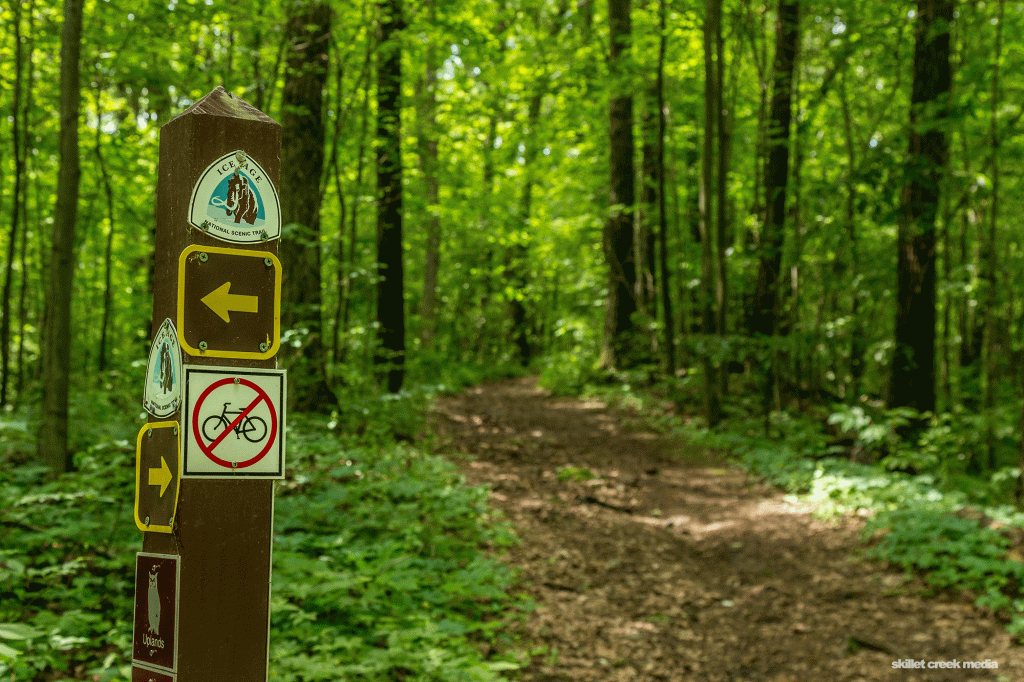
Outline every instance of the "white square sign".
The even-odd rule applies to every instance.
[[[286,371],[282,370],[218,367],[187,365],[184,372],[185,381],[182,422],[182,478],[254,478],[283,479],[285,471],[285,417]]]

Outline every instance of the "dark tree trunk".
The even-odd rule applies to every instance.
[[[773,70],[773,85],[767,135],[767,162],[764,175],[765,197],[765,217],[761,240],[755,307],[752,317],[751,331],[772,337],[776,329],[776,303],[784,237],[786,194],[789,171],[789,142],[792,113],[791,101],[793,78],[799,42],[799,3],[791,0],[779,0],[776,25],[776,46]]]
[[[19,259],[21,267],[18,300],[18,341],[16,359],[15,392],[19,402],[22,396],[22,389],[28,374],[34,374],[34,370],[27,373],[24,361],[25,339],[27,326],[27,300],[29,284],[29,267],[27,255],[28,247],[28,185],[27,178],[21,194],[21,213],[26,228],[20,231],[21,246]],[[28,83],[25,89],[24,105],[21,112],[22,120],[22,142],[24,146],[23,154],[27,169],[31,156],[29,151],[32,135],[29,114],[33,111],[34,61],[34,24],[33,19],[35,2],[29,2],[27,6],[29,20],[28,25],[29,38],[25,58]],[[36,201],[37,235],[41,232],[38,218],[40,211]],[[39,181],[37,175],[36,188]],[[33,290],[34,298],[37,292]],[[37,362],[33,367],[39,367]]]
[[[725,65],[721,12],[719,4],[714,38],[715,58],[714,76],[716,94],[714,116],[714,128],[717,145],[715,189],[715,252],[714,256],[715,272],[715,333],[720,337],[726,336],[728,315],[728,274],[726,256],[728,241],[727,207],[728,201],[727,173],[729,164],[731,141],[730,123],[727,110],[724,73]],[[728,394],[729,373],[724,365],[717,369],[720,401]]]
[[[702,157],[698,204],[699,217],[698,226],[701,251],[701,272],[699,294],[701,332],[706,338],[715,331],[715,309],[714,302],[715,280],[715,254],[712,209],[715,174],[715,124],[718,119],[714,111],[720,106],[721,94],[718,89],[717,67],[715,57],[721,17],[721,0],[707,0],[705,4],[705,16],[703,30],[705,78],[704,124]],[[716,366],[709,352],[705,350],[700,353],[701,371],[703,379],[705,413],[709,427],[717,425],[722,417]]]
[[[846,217],[849,251],[849,281],[856,282],[860,268],[859,257],[859,236],[856,224],[857,180],[856,142],[847,94],[844,75],[840,80],[840,94],[844,124],[848,163],[850,174],[846,182]],[[851,297],[850,318],[851,322],[850,341],[850,388],[847,394],[847,402],[852,405],[859,404],[864,365],[863,359],[865,347],[859,308],[859,286],[853,286]]]
[[[610,38],[609,66],[612,82],[612,93],[609,104],[610,214],[603,229],[603,247],[608,270],[608,293],[601,363],[607,369],[627,364],[631,348],[630,338],[633,331],[632,314],[638,309],[635,298],[636,266],[634,258],[634,240],[633,213],[635,200],[633,151],[634,149],[632,99],[627,81],[631,38],[630,0],[609,0],[609,16]]]
[[[1005,0],[999,0],[997,17],[990,110],[990,137],[992,152],[992,190],[990,202],[987,242],[989,253],[986,270],[988,290],[985,308],[984,380],[984,404],[985,408],[987,465],[991,471],[997,467],[996,450],[996,417],[995,413],[996,399],[996,383],[998,379],[998,345],[995,319],[997,304],[997,279],[998,265],[997,226],[999,214],[1000,182],[998,111],[1001,103],[1000,88],[1000,61],[1002,53]]]
[[[327,3],[297,3],[290,5],[285,31],[288,44],[282,102],[281,220],[285,230],[279,247],[281,260],[288,274],[282,282],[282,327],[295,335],[301,345],[283,344],[284,360],[289,370],[289,405],[297,411],[320,411],[333,408],[338,403],[326,380],[326,354],[322,331],[320,187],[324,169],[325,126],[323,114],[323,93],[327,80],[331,31],[331,9]]]
[[[38,443],[39,452],[49,465],[52,475],[57,476],[71,469],[71,454],[68,448],[68,410],[71,326],[71,302],[74,268],[74,243],[80,180],[79,145],[78,131],[80,107],[80,55],[83,12],[83,0],[65,0],[61,37],[59,170],[50,259],[43,328],[42,367],[42,421]]]
[[[658,233],[658,255],[660,274],[660,289],[662,306],[666,370],[669,377],[674,377],[676,369],[674,326],[668,259],[667,223],[665,193],[665,168],[664,151],[666,131],[666,115],[664,97],[664,67],[667,44],[665,0],[659,0],[659,25],[660,29],[659,52],[656,80],[657,136],[657,191]]]
[[[392,393],[400,391],[404,378],[405,336],[402,235],[401,86],[401,30],[403,26],[401,0],[381,0],[377,101],[377,184],[378,206],[377,257],[377,293],[378,351],[374,362],[386,368],[387,390]]]
[[[935,327],[936,320],[935,223],[940,197],[940,182],[948,155],[948,144],[942,125],[948,111],[948,95],[951,83],[950,58],[950,25],[953,19],[954,0],[918,0],[908,154],[905,166],[905,182],[901,199],[902,206],[898,229],[897,303],[895,330],[895,342],[890,391],[890,407],[907,406],[923,411],[933,410],[935,406]]]
[[[773,69],[773,87],[767,133],[767,161],[764,174],[765,198],[765,218],[760,241],[758,274],[751,323],[751,332],[772,338],[779,330],[778,301],[781,261],[785,238],[786,201],[789,170],[789,143],[792,114],[792,93],[799,42],[799,3],[792,0],[779,0],[776,22],[776,42]],[[780,361],[778,350],[772,347],[764,377],[763,400],[766,418],[773,401],[777,409],[782,406],[778,380]]]
[[[512,327],[512,339],[515,346],[519,364],[524,367],[529,364],[532,352],[526,303],[526,289],[528,284],[529,254],[529,245],[520,238],[511,246],[507,256],[508,264],[508,276],[513,288],[513,295],[509,302],[509,309]],[[532,206],[532,197],[535,181],[537,152],[540,145],[539,136],[537,130],[543,98],[543,82],[538,82],[528,104],[527,131],[529,138],[525,141],[524,160],[524,184],[520,201],[520,217],[523,236],[533,233],[530,225]]]
[[[17,2],[12,5],[13,14],[14,60],[15,77],[12,95],[12,147],[14,154],[14,186],[10,229],[7,254],[7,264],[0,300],[0,408],[8,403],[8,390],[10,383],[10,334],[11,326],[10,301],[14,271],[13,264],[21,219],[20,212],[25,176],[25,158],[22,140],[23,135],[20,130],[23,81],[22,75],[24,71],[22,49],[21,18],[21,3]]]

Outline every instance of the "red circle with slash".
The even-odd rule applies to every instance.
[[[278,418],[271,398],[262,388],[250,380],[243,378],[228,377],[217,381],[204,390],[197,400],[192,415],[192,429],[195,440],[203,453],[212,461],[223,467],[231,469],[240,469],[248,467],[258,462],[271,450],[276,438],[278,427]],[[257,397],[241,412],[221,434],[208,445],[204,445],[199,426],[199,417],[204,400],[218,387],[235,383],[251,388],[257,393]],[[266,445],[260,452],[250,459],[239,462],[231,462],[217,457],[213,451],[260,402],[265,402],[270,412],[271,421],[269,438]]]

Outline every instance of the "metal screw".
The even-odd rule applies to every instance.
[[[178,428],[176,424],[173,428],[173,433],[174,435],[178,435]]]
[[[266,231],[265,230],[261,230],[260,234],[262,242],[263,241],[267,241],[268,239],[268,235]]]
[[[261,352],[267,352],[268,348],[268,347],[267,343],[263,342],[262,341],[259,345],[259,347]]]
[[[237,377],[235,377],[234,380],[234,384],[236,384],[236,385],[240,383],[240,379]]]
[[[148,437],[152,437],[153,433],[153,429],[151,427],[148,431]]]
[[[200,341],[199,344],[199,350],[202,351],[206,351],[208,347],[208,344],[204,341]]]
[[[208,259],[208,254],[205,252],[200,252],[199,255],[199,260],[202,262],[206,262]]]
[[[201,225],[201,229],[204,231],[209,231],[211,224],[208,220],[204,220],[202,224]]]
[[[232,468],[237,468],[237,462],[232,462]]]
[[[269,257],[264,257],[264,262],[267,267],[271,267],[273,266],[273,262],[271,258]]]
[[[147,527],[148,526],[150,525],[150,518],[148,515],[145,519],[144,523]]]

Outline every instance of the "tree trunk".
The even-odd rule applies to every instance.
[[[349,306],[356,234],[356,217],[360,201],[364,160],[363,156],[369,111],[370,83],[374,45],[371,35],[367,30],[365,53],[362,68],[353,90],[351,100],[355,100],[355,92],[362,89],[361,120],[357,145],[357,170],[351,205],[350,247],[346,253],[345,235],[349,222],[349,212],[344,197],[344,186],[338,152],[345,144],[341,141],[352,132],[340,114],[343,106],[342,89],[343,80],[342,69],[336,69],[335,76],[336,103],[335,110],[340,113],[335,120],[334,143],[332,147],[332,164],[339,201],[339,211],[335,276],[336,293],[338,300],[333,316],[332,359],[335,364],[343,363],[347,352],[343,338],[347,334]],[[361,14],[365,20],[368,7],[364,4]]]
[[[657,83],[653,83],[644,94],[642,120],[641,124],[642,138],[641,190],[636,223],[636,238],[635,256],[638,267],[636,297],[645,317],[652,320],[656,317],[655,246],[656,231],[654,224],[657,209],[658,185],[658,107]],[[656,345],[656,340],[652,338],[651,343]]]
[[[988,253],[986,278],[988,286],[987,299],[984,312],[985,318],[984,372],[985,380],[984,404],[985,408],[987,464],[991,471],[997,467],[996,456],[995,412],[997,372],[997,339],[995,320],[997,301],[996,293],[998,284],[996,279],[998,255],[996,240],[999,206],[1000,176],[999,154],[1000,142],[997,116],[1000,103],[1000,71],[999,64],[1002,54],[1005,0],[999,0],[997,16],[990,110],[990,141],[992,152],[992,189],[989,212]]]
[[[378,348],[374,363],[385,368],[387,391],[394,393],[400,390],[404,379],[405,335],[402,236],[401,87],[401,30],[403,26],[401,0],[381,0],[378,76],[377,163],[378,224],[377,237],[377,273],[378,277],[376,305]]]
[[[716,22],[717,29],[714,36],[715,62],[714,76],[717,96],[715,101],[714,126],[717,146],[715,186],[715,251],[714,255],[715,277],[715,333],[723,339],[727,333],[728,294],[726,252],[728,240],[727,208],[728,198],[726,183],[730,152],[730,124],[727,114],[725,99],[724,78],[725,67],[721,17],[721,6],[719,6]],[[728,393],[729,373],[724,364],[728,359],[723,357],[717,371],[719,397],[721,401]]]
[[[15,76],[12,96],[12,147],[14,154],[14,186],[11,216],[11,224],[7,253],[7,265],[0,300],[0,407],[6,406],[8,401],[8,390],[10,383],[10,335],[11,325],[10,302],[14,270],[13,266],[16,246],[19,232],[21,198],[24,191],[25,169],[25,150],[22,143],[23,134],[20,129],[21,119],[21,106],[23,65],[21,23],[21,2],[16,2],[12,4],[13,13],[14,61]]]
[[[351,307],[353,277],[356,261],[356,247],[358,235],[358,214],[361,201],[353,201],[349,223],[349,247],[344,270],[339,272],[338,276],[341,281],[339,294],[340,318],[335,325],[335,362],[342,363],[346,361],[348,346],[346,339],[348,330]],[[356,178],[354,184],[354,193],[357,197],[362,195],[363,176],[365,165],[365,156],[368,124],[371,116],[369,109],[370,97],[369,87],[365,87],[363,94],[361,121],[356,154]],[[344,256],[339,251],[339,257]],[[368,51],[367,58],[371,56]]]
[[[718,90],[717,65],[715,60],[717,37],[721,29],[721,0],[706,0],[703,34],[704,44],[705,86],[703,148],[699,194],[699,230],[701,249],[700,305],[701,311],[701,333],[708,340],[715,328],[715,308],[714,304],[715,278],[715,254],[712,209],[715,174],[715,127],[721,94]],[[706,346],[700,353],[703,378],[705,411],[708,425],[712,427],[718,424],[722,418],[716,365]]]
[[[281,260],[288,273],[282,284],[282,327],[295,335],[290,344],[282,344],[285,365],[289,370],[289,407],[299,411],[320,411],[336,407],[337,401],[326,380],[326,355],[322,329],[320,189],[324,168],[324,152],[326,133],[323,114],[323,93],[327,80],[331,31],[331,10],[328,4],[295,2],[289,6],[285,30],[288,47],[282,102],[281,220],[284,230],[279,248]]]
[[[80,179],[78,126],[80,109],[80,55],[83,12],[83,0],[65,0],[61,35],[59,171],[52,237],[50,265],[43,326],[42,366],[42,421],[38,443],[39,453],[47,462],[54,477],[72,469],[71,454],[68,448],[68,408],[71,329],[71,302],[74,268],[74,240]]]
[[[784,239],[786,194],[789,171],[789,140],[792,114],[791,99],[793,78],[799,43],[799,4],[790,0],[779,0],[776,23],[776,44],[773,71],[773,86],[768,124],[767,161],[764,174],[765,217],[760,249],[755,308],[753,312],[752,331],[769,337],[774,335],[777,327],[776,312],[779,275]]]
[[[101,128],[97,125],[95,151],[98,165],[103,183],[107,209],[108,228],[104,252],[104,280],[102,314],[98,355],[97,369],[100,375],[97,380],[103,382],[102,373],[106,370],[108,362],[108,334],[111,326],[112,308],[112,276],[113,240],[115,232],[114,213],[114,203],[111,183],[102,153],[101,142]],[[97,119],[102,121],[101,94],[101,88],[97,87],[96,96]]]
[[[891,378],[890,407],[908,406],[921,411],[935,410],[935,305],[936,287],[935,264],[935,221],[940,199],[940,182],[947,159],[948,147],[943,125],[948,111],[948,95],[951,85],[949,28],[953,18],[954,0],[918,0],[910,120],[909,145],[898,230],[897,306],[895,328],[895,344]]]
[[[16,359],[15,392],[17,396],[16,401],[20,401],[27,372],[24,361],[25,339],[27,325],[27,299],[29,283],[29,266],[27,257],[28,245],[28,184],[27,179],[21,193],[21,213],[25,228],[20,231],[21,246],[19,260],[21,269],[19,286],[17,319],[19,328]],[[31,160],[30,145],[32,138],[31,125],[29,115],[33,111],[34,71],[34,14],[35,2],[29,2],[27,6],[28,22],[28,43],[26,53],[24,58],[27,76],[27,82],[24,95],[24,103],[20,114],[22,118],[22,137],[23,151],[22,156],[26,161],[26,171],[30,171],[29,165]],[[37,201],[36,216],[40,213]],[[37,225],[36,232],[41,232],[40,226]],[[38,175],[36,181],[38,188]]]
[[[666,131],[666,105],[664,101],[664,67],[667,41],[665,0],[659,0],[659,51],[656,80],[657,133],[657,188],[658,238],[659,248],[658,253],[664,338],[664,349],[667,375],[671,378],[675,376],[676,366],[674,335],[675,335],[667,252],[668,248],[665,191],[665,166],[664,151]]]
[[[858,176],[856,154],[856,141],[846,88],[846,78],[844,74],[840,79],[839,91],[843,117],[849,171],[846,182],[846,221],[850,266],[849,279],[852,283],[850,317],[851,322],[850,341],[850,369],[851,383],[846,397],[849,404],[859,404],[859,398],[863,373],[863,357],[865,352],[861,322],[859,314],[859,297],[857,281],[859,270],[859,236],[856,224],[856,209]]]
[[[778,329],[778,289],[782,255],[785,239],[786,201],[789,170],[789,143],[792,113],[792,90],[799,45],[799,3],[792,0],[779,0],[776,21],[776,42],[772,76],[773,82],[767,137],[767,161],[764,174],[765,218],[760,243],[758,273],[751,327],[753,332],[774,338]],[[773,399],[776,407],[780,407],[778,380],[779,360],[774,345],[770,350],[764,388],[764,405],[767,412]]]
[[[441,233],[438,174],[439,170],[438,149],[438,135],[436,117],[436,94],[437,68],[436,45],[432,42],[426,46],[426,57],[423,106],[421,111],[420,163],[424,178],[427,208],[426,225],[426,241],[424,259],[424,282],[422,312],[423,327],[421,337],[424,347],[431,348],[435,336]],[[435,6],[431,3],[432,12]]]
[[[529,261],[529,249],[526,240],[532,232],[531,225],[532,197],[535,181],[537,153],[540,145],[540,138],[537,131],[544,91],[544,84],[539,79],[528,104],[527,121],[527,133],[530,138],[526,140],[523,155],[524,184],[520,200],[520,223],[522,227],[520,234],[511,246],[507,255],[508,278],[513,287],[513,297],[508,301],[512,328],[512,340],[516,348],[517,358],[520,365],[526,367],[530,362],[532,350],[527,317],[526,298],[526,290],[528,283]]]
[[[613,368],[628,364],[632,345],[630,341],[633,330],[632,314],[638,309],[635,298],[636,266],[634,258],[634,240],[633,213],[635,200],[634,185],[632,98],[628,82],[631,41],[631,0],[609,0],[609,29],[610,41],[609,64],[612,92],[609,103],[609,149],[610,169],[609,216],[603,229],[603,246],[608,272],[608,293],[602,351],[600,365],[606,368]]]

